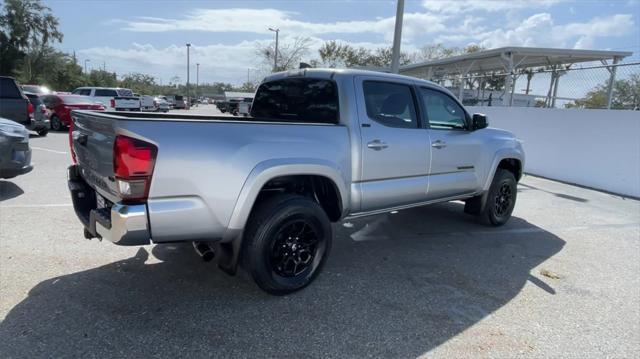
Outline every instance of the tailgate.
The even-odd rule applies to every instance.
[[[30,120],[27,108],[28,108],[28,100],[23,98],[2,98],[0,101],[0,117],[2,117],[19,123],[29,127],[30,123]]]
[[[74,111],[72,116],[74,121],[72,136],[73,148],[79,168],[80,174],[90,186],[96,190],[103,196],[113,202],[117,202],[119,199],[117,195],[113,164],[113,151],[115,136],[115,126],[118,121],[108,118],[99,116],[93,113],[78,112]]]
[[[116,106],[115,107],[119,109],[139,109],[140,107],[140,102],[139,98],[133,97],[114,97],[115,102]]]

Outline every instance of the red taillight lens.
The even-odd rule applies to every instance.
[[[116,106],[115,99],[111,99],[110,102],[110,107],[115,108]]]
[[[34,108],[32,103],[28,103],[27,110],[29,115],[32,115],[34,111]]]
[[[150,143],[140,140],[120,135],[116,137],[114,144],[114,171],[117,181],[119,193],[124,200],[135,201],[146,200],[148,193],[157,153],[157,147]]]
[[[73,163],[76,164],[77,162],[76,155],[73,146],[73,133],[74,123],[73,118],[69,123],[69,139],[70,151]]]

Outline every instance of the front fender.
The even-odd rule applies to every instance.
[[[486,193],[489,189],[496,172],[499,164],[502,160],[511,158],[519,160],[521,164],[521,171],[524,171],[525,157],[524,152],[520,144],[518,142],[517,146],[509,148],[503,148],[497,151],[494,156],[489,172],[485,180],[483,187],[483,191]]]
[[[336,164],[326,160],[309,158],[285,158],[281,159],[272,159],[261,162],[255,166],[246,179],[237,200],[228,225],[223,241],[231,240],[241,234],[247,222],[256,199],[260,191],[267,182],[274,178],[283,176],[296,175],[312,175],[323,176],[333,181],[338,191],[343,207],[343,215],[350,211],[349,191],[343,176],[343,169]]]

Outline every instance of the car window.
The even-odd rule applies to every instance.
[[[26,94],[26,95],[31,103],[34,107],[38,107],[42,102],[41,98],[37,95],[35,94]]]
[[[385,126],[400,128],[419,128],[413,97],[410,86],[401,84],[376,81],[365,81],[363,84],[363,89],[367,114],[369,118]]]
[[[466,129],[466,114],[462,107],[454,100],[449,96],[442,92],[426,88],[421,88],[420,91],[422,100],[425,110],[425,121],[428,121],[430,128],[439,129]]]
[[[257,91],[251,116],[261,120],[268,120],[310,123],[330,123],[335,124],[339,123],[338,106],[338,93],[335,82],[331,80],[308,78],[286,78],[286,79],[271,81],[261,84]],[[237,100],[234,106],[238,106]]]
[[[118,97],[118,93],[114,90],[106,89],[96,89],[95,92],[95,96],[98,97]],[[85,94],[80,93],[83,95]]]
[[[140,95],[139,94],[135,94],[129,89],[118,89],[117,91],[116,89],[117,96],[128,97],[134,97],[132,96],[140,97]]]
[[[22,98],[20,91],[14,80],[10,78],[0,78],[0,98],[18,99]]]

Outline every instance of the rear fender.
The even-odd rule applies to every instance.
[[[244,228],[249,217],[255,201],[264,185],[273,178],[284,176],[297,175],[312,175],[323,176],[333,181],[337,187],[343,208],[343,215],[349,212],[349,192],[342,174],[342,170],[335,164],[325,160],[304,158],[287,158],[283,159],[276,159],[264,161],[255,166],[247,178],[240,193],[230,219],[227,231],[232,238]],[[226,234],[224,239],[231,239]]]

